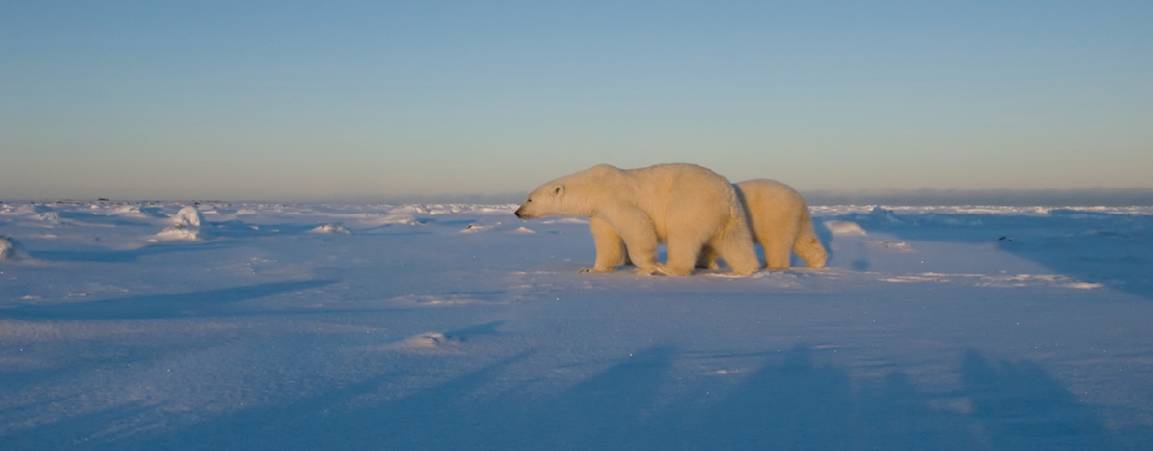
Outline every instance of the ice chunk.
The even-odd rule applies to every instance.
[[[178,226],[182,225],[188,227],[199,228],[203,222],[203,218],[199,210],[193,206],[187,206],[178,211],[171,219],[172,223]]]
[[[171,225],[155,235],[153,240],[160,241],[195,241],[203,238],[201,227],[203,220],[201,214],[197,208],[193,206],[186,206],[170,218]]]
[[[17,260],[26,259],[28,255],[21,244],[17,241],[7,236],[0,235],[0,261]]]

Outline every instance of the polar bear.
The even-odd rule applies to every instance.
[[[750,226],[757,242],[762,245],[767,269],[781,269],[790,267],[790,251],[796,253],[809,268],[823,268],[827,261],[827,252],[814,231],[807,204],[802,196],[792,188],[778,181],[766,179],[756,179],[741,182],[735,185],[748,214]],[[716,268],[716,253],[706,249],[702,254],[702,262],[705,267]]]
[[[726,262],[734,273],[746,275],[756,272],[759,267],[744,209],[734,188],[727,179],[704,167],[683,163],[673,163],[626,170],[603,164],[550,181],[533,190],[527,199],[514,213],[522,219],[553,215],[589,217],[598,255],[591,271],[607,272],[624,263],[625,252],[640,274],[691,275],[705,245]],[[660,242],[667,243],[668,257],[665,266],[657,263],[657,247]],[[598,239],[597,233],[611,235],[616,240]]]

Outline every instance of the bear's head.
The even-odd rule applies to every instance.
[[[566,209],[564,196],[565,192],[565,185],[559,180],[553,182],[547,183],[534,190],[528,197],[528,198],[514,213],[518,218],[527,219],[541,216],[562,215],[574,215],[577,213],[571,213]]]
[[[514,213],[518,218],[526,219],[544,216],[590,216],[598,196],[615,176],[619,176],[621,170],[610,165],[603,164],[545,183],[531,192],[527,199]]]

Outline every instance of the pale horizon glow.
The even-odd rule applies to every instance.
[[[775,178],[807,191],[1153,188],[1153,16],[1153,2],[1015,4],[995,2],[857,4],[740,2],[718,4],[478,2],[443,3],[139,2],[16,2],[0,5],[0,199],[73,198],[311,200],[487,195],[527,192],[541,182],[603,162],[629,168],[676,160],[703,164],[732,179]]]

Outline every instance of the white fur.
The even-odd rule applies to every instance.
[[[750,226],[757,242],[761,244],[764,252],[767,269],[781,269],[790,267],[790,251],[797,254],[809,268],[820,268],[825,266],[827,259],[827,253],[814,231],[807,205],[803,197],[789,186],[774,180],[762,179],[754,179],[735,184],[749,216]],[[702,261],[709,267],[715,266],[715,254],[707,250]]]
[[[625,252],[641,274],[687,275],[692,272],[704,245],[714,250],[738,274],[751,274],[759,268],[744,210],[732,185],[723,177],[706,168],[691,164],[675,163],[625,170],[608,165],[600,165],[548,182],[534,190],[516,214],[523,218],[554,215],[588,217],[597,250],[596,262],[591,271],[611,271],[625,261]],[[662,266],[657,263],[657,247],[660,242],[668,243],[668,262]]]

